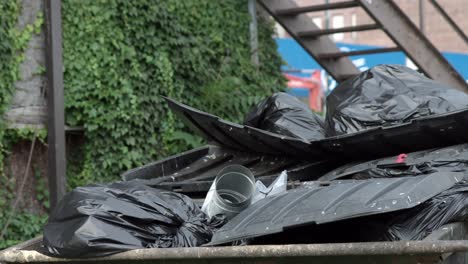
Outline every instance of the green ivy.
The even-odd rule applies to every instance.
[[[37,135],[40,141],[44,142],[46,137],[46,130],[39,130],[37,133],[30,129],[7,129],[7,125],[3,117],[10,104],[11,99],[15,88],[14,84],[19,78],[19,67],[24,59],[24,52],[33,34],[39,34],[43,23],[43,17],[41,13],[35,19],[33,24],[28,24],[22,30],[17,27],[18,20],[21,10],[21,5],[20,1],[13,0],[11,1],[0,1],[0,233],[6,223],[7,219],[11,217],[10,224],[3,237],[0,241],[0,249],[9,246],[13,245],[35,236],[39,233],[47,215],[24,212],[20,209],[13,213],[11,208],[12,202],[16,197],[16,192],[15,179],[4,172],[3,164],[5,157],[9,152],[12,145],[20,140],[30,140],[33,135]]]
[[[18,78],[18,61],[19,59],[17,55],[21,48],[18,44],[16,24],[19,14],[18,1],[2,1],[0,4],[0,13],[2,14],[0,17],[0,91],[0,164],[3,164],[4,154],[4,150],[3,139],[6,126],[3,116],[7,109],[14,90],[14,83]],[[3,174],[3,166],[0,166],[0,174]]]
[[[1,232],[8,218],[11,218],[3,238],[0,241],[0,249],[15,245],[35,237],[42,233],[42,228],[46,222],[47,218],[47,214],[24,211],[20,209],[13,212],[11,207],[11,204],[16,197],[15,192],[15,179],[6,177],[5,175],[0,175],[0,182],[3,182],[1,193],[3,199],[0,199],[0,220],[0,232]],[[45,210],[49,210],[48,191],[46,184],[45,178],[40,175],[39,170],[35,170],[35,179],[36,185],[35,189],[36,193],[36,198]]]
[[[247,0],[226,0],[222,1],[202,0],[138,0],[134,1],[120,0],[88,0],[84,1],[66,0],[63,5],[64,72],[67,120],[69,126],[84,126],[86,141],[79,169],[73,168],[73,174],[69,170],[68,180],[71,187],[94,182],[117,181],[121,172],[159,158],[202,144],[201,139],[191,134],[178,119],[171,114],[162,96],[168,96],[235,121],[240,121],[247,110],[261,98],[283,88],[284,82],[279,70],[281,63],[272,35],[272,23],[259,16],[260,64],[257,68],[250,60],[249,26],[250,18],[247,9]]]
[[[35,213],[24,210],[20,207],[13,211],[12,207],[14,200],[18,198],[16,192],[17,189],[15,175],[10,175],[5,172],[0,174],[0,226],[0,232],[2,232],[3,228],[10,217],[9,225],[2,239],[0,239],[0,249],[11,246],[32,238],[40,234],[47,218],[46,212],[49,208],[49,198],[48,187],[45,178],[40,173],[38,164],[32,164],[35,178],[35,198],[41,206],[40,210]],[[8,129],[4,130],[3,144],[4,148],[3,152],[7,156],[14,144],[22,141],[26,141],[30,142],[35,137],[38,144],[46,144],[47,131],[44,129],[20,128],[22,129]],[[24,191],[22,195],[27,195]]]
[[[17,28],[17,24],[21,5],[19,0],[12,1],[1,1],[0,4],[0,87],[0,164],[3,164],[5,149],[5,141],[11,141],[5,138],[5,133],[7,126],[3,117],[10,104],[11,99],[15,88],[14,84],[19,79],[19,67],[24,59],[24,52],[33,34],[39,34],[43,23],[43,16],[41,12],[36,18],[33,24],[28,24],[21,30]],[[0,174],[3,174],[3,166],[0,166]]]
[[[95,182],[117,181],[121,172],[157,159],[204,144],[202,139],[194,135],[170,112],[162,96],[167,96],[234,121],[241,121],[245,112],[262,97],[283,89],[285,82],[279,70],[281,63],[274,40],[271,21],[259,16],[259,52],[260,66],[253,65],[250,60],[249,26],[250,20],[247,9],[247,0],[132,0],[63,0],[62,5],[66,118],[67,126],[84,126],[86,144],[69,154],[67,177],[69,188]],[[32,34],[38,33],[43,22],[42,16],[38,17],[33,25],[28,25],[21,31],[16,28],[20,7],[19,1],[0,1],[0,116],[6,111],[18,76],[19,65],[23,59],[23,52]],[[10,225],[0,245],[3,248],[34,237],[41,232],[47,216],[20,211],[14,214]],[[4,122],[0,120],[0,164],[12,145],[21,140],[29,140],[35,135],[45,144],[46,130],[8,130]],[[15,180],[0,172],[0,209],[0,228],[11,213],[9,207],[14,198]],[[44,210],[48,209],[48,192],[46,184],[38,169],[33,166],[36,184],[34,193]],[[34,74],[44,74],[44,68],[40,66]]]
[[[35,198],[41,206],[40,211],[36,213],[29,212],[19,208],[13,211],[12,206],[17,196],[16,191],[17,189],[15,175],[10,175],[5,172],[0,174],[0,232],[2,232],[4,226],[10,217],[9,225],[4,236],[0,241],[0,249],[11,246],[32,238],[40,234],[47,218],[46,212],[49,208],[49,193],[45,178],[40,173],[38,164],[32,164],[35,178]],[[8,129],[4,130],[3,144],[4,148],[3,152],[7,156],[14,144],[22,141],[26,141],[30,142],[35,137],[38,144],[46,144],[47,133],[45,129],[20,128],[22,129]],[[24,192],[22,195],[26,195]]]
[[[22,128],[8,128],[4,130],[4,138],[3,143],[7,151],[12,148],[13,145],[18,142],[23,140],[30,141],[35,137],[39,142],[43,144],[47,144],[47,130],[44,128],[33,128],[26,127]]]
[[[42,228],[47,220],[47,215],[43,214],[39,214],[27,212],[16,212],[13,216],[7,229],[4,238],[0,242],[0,249],[15,245],[21,242],[28,240],[37,236],[42,232]],[[5,216],[9,215],[11,211],[7,210],[5,211],[0,211],[0,218],[5,218]]]

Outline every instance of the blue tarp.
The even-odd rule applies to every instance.
[[[283,68],[287,69],[289,68],[298,69],[322,69],[318,63],[292,38],[277,38],[276,41],[278,45],[278,50],[282,57],[287,63],[288,65]],[[407,59],[406,55],[402,52],[393,52],[389,53],[355,56],[350,57],[355,65],[362,71],[379,64],[399,64],[406,65]],[[442,53],[447,59],[464,78],[468,81],[468,54],[445,52]],[[344,51],[359,50],[376,48],[380,48],[378,46],[360,45],[338,43],[338,47]],[[310,76],[310,74],[294,74],[300,76]]]

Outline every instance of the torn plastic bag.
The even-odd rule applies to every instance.
[[[255,184],[255,193],[252,200],[252,204],[253,204],[264,198],[285,192],[287,191],[287,186],[288,176],[287,171],[283,171],[267,188],[261,181],[257,180]]]
[[[356,163],[351,163],[338,168],[330,172],[319,178],[320,181],[328,181],[342,179],[359,179],[380,178],[391,177],[416,176],[436,172],[462,172],[468,170],[468,144],[461,144],[452,146],[398,155],[366,162]]]
[[[327,98],[327,108],[325,128],[327,136],[332,136],[357,132],[381,126],[386,126],[403,123],[413,119],[431,115],[440,114],[462,109],[468,107],[468,95],[464,93],[430,79],[415,71],[401,65],[378,65],[344,82],[334,89]]]
[[[320,140],[324,138],[324,122],[322,118],[316,114],[305,104],[294,97],[288,94],[280,92],[281,93],[276,93],[257,104],[246,116],[244,124],[257,128],[278,134],[302,139],[308,141]]]
[[[113,183],[108,185],[93,185],[77,188],[65,195],[51,215],[48,222],[45,226],[43,242],[48,254],[57,257],[98,257],[132,249],[144,248],[195,247],[210,241],[215,228],[222,224],[222,219],[215,219],[211,220],[187,196],[146,186],[142,181],[134,180],[135,181]]]

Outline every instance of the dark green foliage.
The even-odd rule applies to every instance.
[[[94,182],[118,181],[121,171],[203,144],[202,140],[186,129],[178,119],[171,114],[161,96],[168,96],[234,121],[241,121],[245,112],[255,103],[265,96],[283,88],[284,80],[279,70],[281,63],[272,35],[272,23],[259,16],[259,66],[252,65],[250,60],[249,27],[250,18],[247,11],[247,0],[79,0],[63,0],[62,5],[64,58],[65,70],[64,74],[67,124],[71,126],[85,126],[86,144],[69,154],[67,177],[70,188]],[[0,1],[0,116],[7,109],[18,75],[18,68],[23,58],[23,52],[32,34],[38,32],[42,23],[42,16],[37,18],[35,23],[20,31],[16,28],[19,12],[19,1]],[[0,240],[0,249],[31,238],[41,233],[46,216],[18,210],[13,215],[10,208],[15,196],[15,179],[6,175],[0,165],[0,224],[1,230],[10,214],[12,219],[4,238]],[[5,130],[5,124],[0,120],[0,163],[9,148],[18,141],[38,136],[38,140],[44,142],[45,131],[36,132],[32,130]],[[44,211],[48,209],[48,192],[46,183],[33,166],[36,176],[35,197],[40,203]],[[36,74],[43,74],[44,69],[40,68]]]
[[[18,4],[16,1],[2,1],[0,4],[0,70],[0,163],[2,163],[4,158],[4,146],[3,142],[4,132],[6,126],[3,119],[3,115],[8,108],[10,99],[14,90],[14,83],[18,77],[18,58],[15,57],[19,51],[20,48],[18,44],[19,40],[15,37],[17,36],[16,24],[19,13]],[[3,166],[0,166],[0,173],[3,173]]]
[[[43,224],[44,224],[48,216],[43,212],[49,208],[48,195],[48,188],[44,177],[40,175],[40,171],[33,166],[29,169],[34,172],[35,178],[35,193],[22,192],[18,193],[18,180],[7,171],[0,174],[0,235],[9,220],[8,228],[0,239],[0,249],[17,244],[25,240],[31,239],[41,233]],[[25,129],[8,129],[4,130],[3,147],[4,145],[6,155],[10,154],[6,150],[11,149],[12,145],[21,141],[30,141],[36,136],[36,144],[44,144],[46,140],[46,129],[35,130],[23,128]],[[21,205],[32,196],[36,199],[42,207],[36,214],[22,209]],[[16,200],[21,198],[16,209],[12,208]],[[22,180],[23,176],[16,175]]]
[[[122,171],[200,144],[200,140],[188,133],[176,117],[172,116],[161,96],[168,96],[202,109],[239,121],[248,108],[262,97],[282,89],[284,83],[279,70],[281,62],[272,35],[272,26],[269,21],[259,18],[260,59],[261,63],[257,69],[250,61],[249,26],[250,18],[248,14],[246,0],[227,0],[223,1],[201,0],[182,1],[176,0],[125,0],[87,1],[68,0],[63,2],[64,53],[67,121],[70,126],[84,125],[87,141],[84,152],[84,159],[80,173],[68,176],[71,186],[116,180]]]
[[[41,234],[43,225],[45,224],[47,219],[47,215],[42,214],[38,214],[26,212],[16,212],[13,217],[7,230],[6,231],[5,236],[0,242],[0,249],[15,245],[17,244],[33,238]],[[9,211],[4,212],[0,212],[0,216],[7,215]]]
[[[15,89],[14,84],[19,78],[19,65],[24,59],[24,54],[23,54],[33,33],[39,33],[43,22],[43,18],[41,13],[32,24],[27,25],[21,30],[16,27],[20,11],[20,3],[15,0],[10,1],[0,1],[0,163],[3,163],[4,153],[4,140],[6,125],[3,116],[9,106],[11,98]],[[0,166],[0,173],[2,173],[3,166]]]
[[[8,109],[11,97],[14,91],[14,83],[19,79],[19,66],[25,57],[23,53],[27,46],[32,34],[39,33],[43,22],[42,14],[38,16],[33,24],[27,25],[22,29],[17,28],[17,24],[20,11],[20,2],[15,0],[0,1],[0,164],[3,164],[5,156],[12,144],[18,140],[27,138],[31,140],[32,132],[29,130],[16,130],[6,129],[6,124],[3,118],[4,113]],[[40,214],[35,214],[19,210],[13,212],[11,206],[14,200],[17,198],[15,182],[15,178],[10,175],[6,175],[2,166],[0,166],[0,235],[9,218],[11,218],[8,228],[0,239],[0,249],[13,245],[37,235],[41,230],[43,224],[47,216]],[[42,130],[39,137],[42,142],[45,138],[45,134]]]
[[[14,178],[9,178],[4,175],[0,175],[0,181],[3,184],[0,193],[2,197],[0,200],[0,232],[2,231],[8,219],[10,218],[9,225],[2,239],[0,239],[0,249],[15,245],[19,243],[35,237],[42,233],[42,228],[47,219],[47,214],[43,213],[34,213],[25,211],[20,208],[13,212],[11,206],[18,197],[15,192],[16,188]],[[49,209],[48,194],[48,189],[44,177],[41,176],[38,170],[34,170],[35,178],[37,185],[35,186],[36,198],[44,209]],[[8,130],[8,134],[14,134],[13,130]],[[44,138],[39,137],[38,138],[41,142]]]

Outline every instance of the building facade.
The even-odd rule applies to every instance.
[[[428,0],[394,0],[404,12],[423,32],[436,47],[441,51],[447,52],[468,53],[468,46],[449,24]],[[339,9],[327,11],[313,12],[307,14],[319,28],[336,28],[375,23],[373,21],[362,8],[358,7],[353,8]],[[366,31],[345,33],[340,33],[332,35],[333,41],[352,44],[365,45],[389,47],[396,46],[390,38],[381,30]],[[468,20],[464,15],[464,10],[468,10],[468,0],[436,0],[464,32],[468,35]],[[295,0],[297,4],[301,6],[314,5],[344,1],[342,0]],[[278,25],[278,37],[288,37],[288,34]],[[379,1],[387,1],[385,0],[376,0]]]

